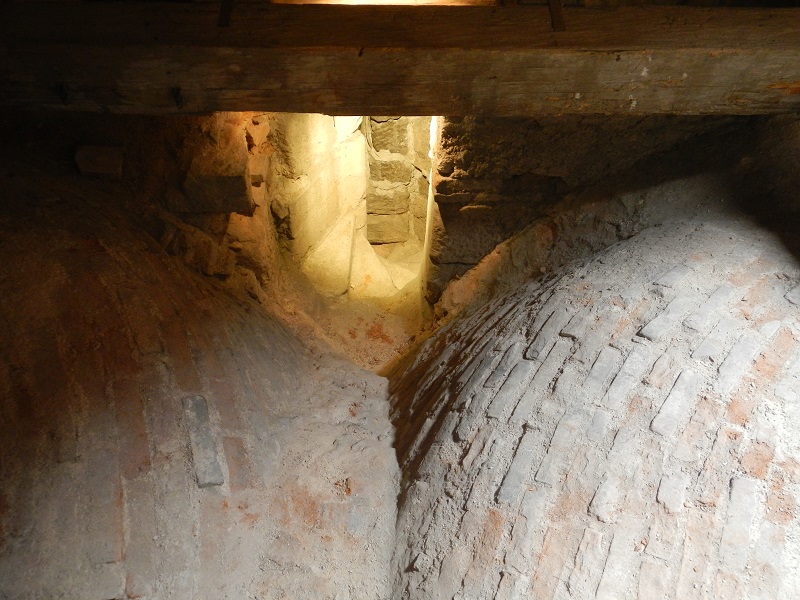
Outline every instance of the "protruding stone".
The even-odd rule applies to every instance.
[[[224,476],[219,461],[215,443],[213,438],[206,399],[199,395],[185,397],[182,402],[186,416],[192,455],[198,487],[203,488],[222,485],[224,481]]]

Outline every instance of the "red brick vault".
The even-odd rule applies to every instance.
[[[311,349],[255,303],[239,299],[188,270],[111,205],[124,198],[124,190],[85,182],[49,166],[47,174],[11,161],[4,167],[0,246],[4,255],[0,285],[0,598],[280,598],[385,597],[394,520],[397,471],[387,415],[385,381],[323,351]]]
[[[689,188],[679,181],[662,185],[663,196],[685,201],[673,218],[595,255],[526,285],[439,331],[391,387],[403,479],[395,560],[395,598],[603,598],[798,598],[800,587],[797,496],[800,491],[800,320],[800,268],[778,239],[744,217],[719,210],[719,198],[704,203],[703,181],[697,178]]]

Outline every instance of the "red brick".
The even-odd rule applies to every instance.
[[[790,491],[784,488],[782,482],[774,482],[768,490],[765,508],[765,518],[769,521],[776,524],[786,525],[792,522],[795,518],[795,514],[797,506],[794,496]]]
[[[252,487],[252,482],[251,469],[245,448],[243,440],[237,437],[225,437],[223,440],[223,445],[228,467],[230,487],[232,492],[236,493],[248,489]]]
[[[699,485],[699,501],[705,505],[716,506],[722,493],[727,487],[737,463],[736,459],[742,436],[740,432],[724,425],[718,430],[716,438],[710,454],[707,458],[700,476]]]
[[[119,562],[123,555],[123,495],[119,471],[116,449],[104,448],[95,448],[88,460],[86,488],[88,495],[88,509],[85,515],[87,522],[87,532],[84,538],[84,546],[92,563],[97,564]]]
[[[560,529],[552,527],[547,530],[538,564],[535,569],[530,591],[530,598],[536,598],[549,599],[553,597],[555,591],[561,580],[560,578],[566,564],[571,561],[576,554],[580,543],[579,531],[572,528]]]
[[[224,378],[213,379],[209,381],[209,387],[211,391],[211,397],[216,407],[220,417],[220,425],[224,430],[233,431],[239,431],[243,429],[243,425],[241,417],[236,404],[236,400],[239,395],[237,392],[238,384],[234,382],[234,377],[222,377]]]
[[[742,471],[746,474],[759,479],[764,479],[766,476],[774,456],[774,450],[771,445],[761,441],[753,441],[740,458],[740,464]]]
[[[183,323],[176,319],[162,323],[162,332],[171,370],[178,388],[185,393],[198,393],[203,389],[196,369]]]
[[[113,395],[116,412],[121,474],[127,479],[132,479],[147,471],[151,465],[151,459],[149,441],[145,420],[144,407],[140,390],[136,380],[127,379],[114,382],[113,387]]]
[[[746,427],[752,419],[755,410],[758,404],[758,399],[752,394],[748,394],[745,390],[747,386],[743,385],[740,391],[731,400],[728,406],[726,417],[727,421],[735,425],[742,427]]]
[[[119,291],[120,305],[126,313],[126,320],[132,334],[134,342],[140,353],[144,355],[161,353],[163,348],[158,329],[158,321],[146,302],[139,296],[135,294],[125,294]]]
[[[141,367],[135,357],[127,335],[123,332],[119,330],[108,330],[103,333],[101,338],[102,350],[107,371],[108,378],[113,379],[134,376],[141,372]]]

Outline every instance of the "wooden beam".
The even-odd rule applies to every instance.
[[[563,9],[566,32],[552,31],[548,5],[507,7],[279,5],[238,1],[228,27],[218,27],[219,3],[7,3],[0,6],[0,106],[159,114],[241,110],[324,112],[330,114],[484,114],[513,116],[555,114],[748,114],[792,112],[800,110],[800,9],[709,9],[678,7],[627,8],[615,10]]]

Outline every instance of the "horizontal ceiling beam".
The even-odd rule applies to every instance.
[[[105,3],[37,2],[5,3],[0,8],[0,106],[159,114],[249,110],[362,114],[482,114],[504,116],[559,114],[758,114],[800,111],[800,10],[667,7],[620,8],[615,10],[563,9],[566,31],[552,31],[549,7],[283,5],[236,2],[228,27],[218,27],[219,3]]]

